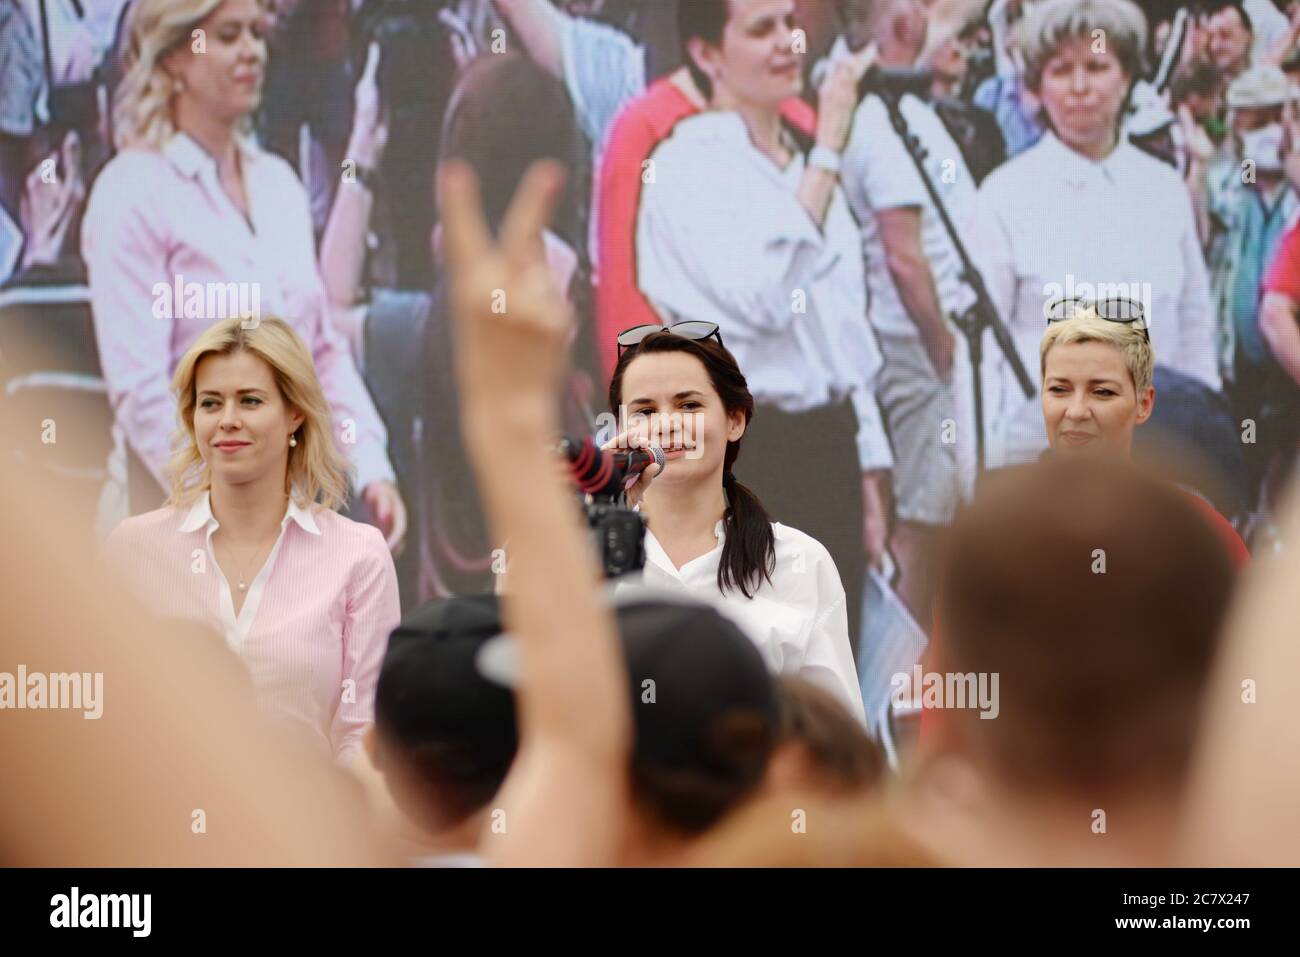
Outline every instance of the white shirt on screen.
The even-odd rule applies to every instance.
[[[1281,39],[1287,35],[1290,29],[1290,24],[1286,15],[1279,10],[1272,0],[1243,0],[1242,5],[1252,22],[1253,34],[1253,42],[1251,52],[1252,66],[1266,62]]]
[[[645,533],[646,562],[642,578],[643,585],[682,591],[713,605],[742,629],[756,644],[771,672],[794,674],[821,687],[839,699],[854,717],[865,723],[864,708],[849,639],[844,589],[834,562],[824,546],[804,532],[779,523],[773,523],[776,563],[771,582],[764,580],[751,599],[738,590],[719,593],[717,578],[725,537],[723,522],[716,525],[717,547],[677,569],[651,531]]]
[[[871,324],[879,331],[893,335],[919,336],[919,330],[907,312],[890,272],[877,218],[877,211],[915,207],[921,212],[921,246],[933,277],[944,314],[964,311],[974,297],[961,279],[961,262],[909,153],[894,129],[886,107],[877,95],[865,97],[855,113],[851,135],[843,157],[844,191],[861,228],[863,254],[866,262]],[[902,97],[900,107],[910,131],[926,151],[925,166],[963,243],[969,248],[975,210],[976,186],[958,146],[931,107],[910,94]]]
[[[891,468],[893,461],[874,393],[882,356],[867,320],[866,286],[858,229],[841,189],[835,189],[822,226],[818,227],[796,197],[806,164],[798,152],[784,170],[753,145],[741,115],[730,111],[711,111],[683,120],[652,155],[654,180],[644,185],[637,227],[638,286],[667,322],[695,320],[714,321],[744,373],[756,401],[796,414],[852,398],[859,422],[857,445],[862,470]]]
[[[564,82],[573,102],[577,120],[593,149],[593,156],[598,160],[609,129],[618,113],[625,104],[646,90],[646,50],[623,31],[591,19],[566,13],[548,1],[540,5],[559,38]]]
[[[197,621],[221,635],[248,670],[260,703],[270,714],[302,723],[339,762],[347,763],[362,745],[362,735],[373,719],[375,688],[388,637],[401,618],[396,571],[381,532],[324,508],[304,509],[290,501],[274,548],[250,585],[242,608],[236,617],[230,586],[212,549],[212,536],[219,527],[206,492],[189,508],[164,508],[125,520],[110,535],[103,550],[112,567],[125,577],[128,587],[159,617]]]

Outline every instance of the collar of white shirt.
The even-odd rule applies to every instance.
[[[677,568],[652,532],[648,528],[645,537],[646,559],[647,563],[652,564],[679,579],[683,578],[687,569],[704,559],[717,555],[725,541],[724,521],[720,520],[716,523],[714,531],[717,544],[714,549],[684,564],[681,569]]]
[[[211,510],[210,492],[205,491],[201,497],[194,503],[178,530],[182,532],[194,532],[211,525],[213,531],[220,526]],[[320,529],[310,511],[299,506],[291,495],[286,512],[281,522],[281,529],[291,520],[311,534],[320,535]]]
[[[215,168],[215,159],[200,145],[186,133],[177,132],[168,141],[162,150],[163,154],[174,167],[183,175],[190,178],[196,178],[204,168]],[[234,140],[241,153],[241,158],[247,162],[254,161],[260,152],[253,142],[245,136],[237,135]]]
[[[1049,130],[1044,133],[1041,142],[1041,156],[1044,163],[1059,171],[1059,175],[1069,184],[1080,187],[1091,185],[1106,185],[1111,186],[1131,180],[1132,157],[1129,152],[1140,152],[1123,140],[1101,161],[1094,160],[1069,147]]]

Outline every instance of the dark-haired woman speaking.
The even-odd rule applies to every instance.
[[[652,439],[668,453],[662,471],[651,466],[627,494],[647,519],[645,582],[711,598],[755,640],[772,671],[798,674],[833,692],[859,720],[864,712],[849,639],[845,592],[833,559],[821,543],[795,528],[771,522],[761,502],[733,473],[742,438],[754,412],[754,399],[734,358],[721,343],[716,325],[689,321],[665,332],[657,327],[628,330],[620,336],[620,357],[610,384],[610,409],[626,416],[626,431],[612,441],[638,445]]]

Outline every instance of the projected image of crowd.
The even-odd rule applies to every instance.
[[[1282,676],[1300,526],[1293,503],[1300,449],[1300,1],[1267,0],[0,0],[0,454],[16,535],[40,556],[17,572],[109,588],[73,570],[81,554],[102,556],[124,612],[93,655],[106,682],[104,718],[68,732],[63,754],[155,737],[160,755],[212,732],[167,711],[113,713],[113,683],[147,682],[165,664],[250,707],[228,730],[249,746],[273,799],[227,811],[257,833],[301,793],[280,755],[322,760],[319,816],[253,852],[236,839],[194,857],[185,842],[126,843],[151,817],[124,807],[121,843],[90,863],[268,863],[873,865],[1295,863],[1300,839],[1270,840],[1269,795],[1300,791],[1260,739],[1300,741],[1300,722]],[[641,449],[652,432],[664,454],[623,487],[645,572],[609,583],[557,440]],[[10,641],[36,673],[39,631],[89,655],[75,609],[19,602]],[[218,758],[176,774],[195,788],[221,778]],[[15,863],[48,862],[18,835]]]

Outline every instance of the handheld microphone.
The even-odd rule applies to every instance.
[[[652,464],[657,464],[662,468],[665,462],[665,453],[661,447],[652,445],[647,450],[633,449],[618,451],[605,451],[598,448],[591,438],[575,439],[566,437],[560,440],[558,450],[570,464],[574,480],[580,490],[595,497],[613,497],[621,493],[628,478],[639,474]]]

